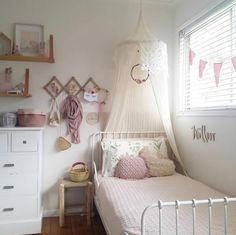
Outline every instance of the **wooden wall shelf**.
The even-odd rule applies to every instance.
[[[0,93],[0,97],[13,97],[24,98],[28,98],[33,96],[30,94],[14,94]]]
[[[53,35],[50,35],[49,40],[49,56],[32,56],[14,55],[2,55],[0,56],[0,60],[11,61],[20,61],[37,62],[54,63],[55,63],[53,48]]]
[[[28,98],[32,96],[33,95],[29,94],[29,70],[27,67],[25,70],[25,80],[24,85],[25,83],[24,89],[24,93],[18,94],[14,94],[0,93],[0,97],[11,97],[24,98]]]

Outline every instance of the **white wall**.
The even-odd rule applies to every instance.
[[[175,102],[174,125],[177,141],[181,155],[189,173],[192,177],[201,181],[221,191],[236,196],[236,190],[235,185],[236,173],[235,169],[236,161],[235,155],[236,149],[235,141],[236,135],[236,117],[227,112],[225,116],[184,116],[178,115],[178,90],[179,86],[178,79],[178,63],[176,63],[175,68],[176,68],[175,73],[176,74],[174,86],[175,96]],[[207,0],[202,1],[188,0],[184,0],[175,11],[175,22],[176,38],[178,38],[177,30],[181,25],[195,17],[201,12],[206,10],[214,6],[221,1]],[[197,127],[201,127],[201,125],[206,125],[208,132],[216,132],[216,142],[204,143],[200,140],[193,140],[193,132],[191,128],[195,125]],[[175,59],[177,62],[178,56],[178,44],[176,40],[175,47]]]
[[[112,59],[112,53],[115,45],[130,35],[135,29],[139,11],[139,1],[129,0],[49,0],[34,1],[30,0],[0,0],[0,30],[13,40],[14,23],[43,24],[46,38],[51,34],[54,34],[55,64],[24,62],[14,62],[0,61],[0,71],[3,71],[5,67],[12,66],[15,80],[21,81],[25,68],[30,68],[30,91],[32,98],[25,99],[17,98],[0,98],[0,112],[7,111],[15,111],[19,108],[37,108],[45,111],[49,111],[49,97],[42,87],[55,75],[65,85],[71,76],[75,76],[82,85],[91,76],[102,87],[106,88],[111,91],[113,82],[112,73],[113,68]],[[91,161],[88,149],[89,139],[89,135],[99,130],[101,125],[89,126],[84,119],[81,128],[81,143],[63,152],[58,151],[56,147],[56,140],[59,135],[65,135],[65,130],[63,126],[56,128],[46,126],[44,133],[43,181],[44,210],[48,211],[58,209],[57,186],[58,178],[64,174],[74,161],[81,160],[87,162]],[[172,12],[170,8],[162,5],[158,6],[151,3],[144,4],[144,16],[150,31],[160,39],[167,42],[170,54],[172,50],[173,29],[172,31]],[[98,111],[97,105],[83,104],[84,112]],[[70,203],[76,200],[70,195],[70,196]],[[104,110],[109,112],[109,105],[107,105]],[[65,96],[59,97],[60,102]],[[173,62],[170,56],[170,64],[174,63]]]

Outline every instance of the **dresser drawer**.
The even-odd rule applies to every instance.
[[[8,133],[0,133],[0,153],[6,153],[8,150]]]
[[[38,201],[37,197],[22,197],[12,198],[14,197],[8,198],[0,197],[0,220],[1,222],[6,221],[23,220],[28,219],[32,219],[37,218],[38,214]]]
[[[27,156],[21,155],[11,156],[7,155],[3,157],[0,156],[0,176],[5,175],[10,175],[27,174],[37,174],[38,170],[39,170],[38,165],[38,158],[37,154],[35,155]]]
[[[0,196],[10,196],[29,195],[36,195],[38,191],[38,181],[37,176],[31,175],[23,175],[25,176],[20,175],[22,176],[17,176],[1,177],[0,180]]]
[[[14,152],[37,152],[38,150],[38,141],[39,137],[37,132],[29,132],[23,131],[21,132],[12,132],[11,137],[11,151]]]

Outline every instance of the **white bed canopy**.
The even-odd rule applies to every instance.
[[[141,7],[137,28],[133,36],[127,40],[118,45],[114,54],[114,61],[116,66],[115,71],[115,83],[112,95],[112,107],[105,130],[106,131],[165,131],[171,147],[180,164],[183,166],[176,144],[171,122],[168,95],[168,86],[167,82],[168,78],[168,63],[167,48],[165,43],[154,38],[148,31],[143,19]]]

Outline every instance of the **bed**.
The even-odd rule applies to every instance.
[[[107,233],[111,235],[136,235],[145,234],[152,235],[156,234],[171,235],[175,234],[184,235],[197,234],[202,235],[209,234],[216,235],[225,234],[236,235],[236,199],[232,198],[182,174],[174,173],[173,175],[161,177],[152,177],[136,180],[105,176],[101,170],[103,166],[102,159],[103,154],[100,146],[100,141],[106,138],[112,139],[117,138],[123,139],[138,138],[156,138],[164,135],[164,133],[158,132],[137,132],[119,133],[101,132],[93,135],[92,140],[92,155],[94,176],[95,192],[94,200],[98,211],[100,215]]]

